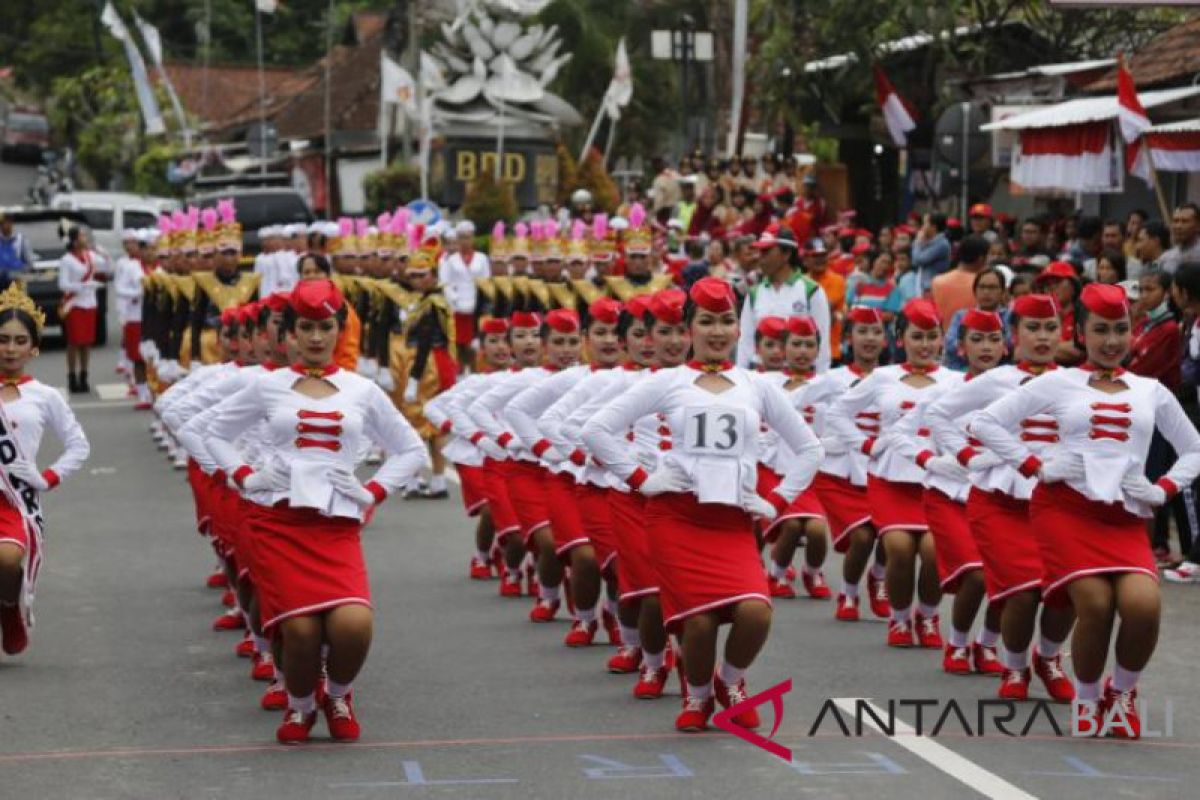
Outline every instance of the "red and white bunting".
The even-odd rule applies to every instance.
[[[1182,172],[1200,172],[1200,130],[1189,131],[1149,132],[1138,142],[1127,147],[1126,152],[1129,172],[1152,186],[1152,178],[1150,168],[1150,158],[1152,158],[1154,168],[1159,171]]]
[[[1054,189],[1072,191],[1111,191],[1120,187],[1121,179],[1119,158],[1114,158],[1111,120],[1091,122],[1047,128],[1033,128],[1021,130],[1018,145],[1014,152],[1011,181],[1027,189]]]
[[[915,113],[910,104],[897,92],[880,66],[876,64],[873,69],[877,100],[893,143],[897,147],[904,147],[907,143],[907,134],[916,128]]]
[[[1121,135],[1125,142],[1130,143],[1134,142],[1151,127],[1151,122],[1138,96],[1134,79],[1127,67],[1122,54],[1118,58],[1118,118]]]

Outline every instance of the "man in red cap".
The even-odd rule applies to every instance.
[[[991,206],[985,203],[978,203],[971,206],[968,213],[969,229],[969,235],[981,236],[990,244],[999,237],[993,227],[994,216]]]

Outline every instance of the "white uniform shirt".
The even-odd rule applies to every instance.
[[[745,369],[751,367],[755,360],[755,333],[758,323],[765,317],[781,317],[785,319],[799,315],[807,315],[812,317],[820,332],[820,344],[815,366],[818,372],[828,370],[831,364],[830,336],[831,320],[829,304],[824,289],[797,270],[790,279],[777,287],[765,280],[754,287],[746,297],[740,317],[740,335],[737,352],[737,364]]]
[[[71,307],[81,309],[97,308],[97,290],[100,286],[99,275],[107,270],[107,263],[102,256],[94,251],[87,251],[83,260],[69,252],[65,253],[59,262],[58,287],[69,300]]]
[[[557,400],[590,375],[602,371],[586,365],[577,365],[570,368],[554,372],[530,385],[511,399],[509,403],[501,410],[500,415],[525,448],[540,458],[541,452],[553,442],[543,436],[538,424],[539,417]],[[570,460],[547,466],[552,471],[557,473],[566,472],[578,477],[580,471]]]
[[[484,279],[490,277],[490,263],[486,255],[474,251],[468,263],[459,251],[446,256],[439,266],[438,273],[439,281],[444,288],[445,294],[455,313],[462,314],[474,314],[477,302],[477,294],[476,279]]]
[[[61,481],[77,471],[90,455],[90,446],[82,428],[59,391],[36,380],[31,380],[16,386],[20,397],[4,403],[4,410],[13,426],[24,457],[34,464],[46,430],[50,429],[63,445],[63,452],[48,468]]]
[[[828,412],[832,404],[866,376],[854,364],[835,368],[826,373],[819,375],[808,385],[802,399],[806,408],[811,406],[814,410],[812,428],[823,442],[829,442],[834,437],[827,423]],[[868,458],[859,450],[848,449],[844,446],[832,447],[827,444],[825,457],[820,467],[820,472],[850,481],[854,486],[866,487]],[[854,415],[854,423],[866,437],[878,436],[880,432],[880,415],[877,407],[872,406],[859,411]]]
[[[117,298],[117,313],[122,323],[138,323],[142,321],[143,281],[145,274],[141,262],[128,256],[122,256],[116,262],[113,281],[113,289]]]
[[[467,466],[482,466],[484,462],[484,455],[460,429],[461,423],[462,406],[474,401],[480,394],[488,388],[488,378],[497,373],[472,373],[460,379],[449,389],[426,403],[423,410],[424,415],[435,428],[442,429],[446,423],[450,423],[450,437],[443,449],[443,454],[446,459],[455,464]],[[460,420],[460,424],[455,424],[456,417]]]

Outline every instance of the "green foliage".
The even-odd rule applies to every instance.
[[[181,157],[181,152],[176,146],[169,144],[155,144],[147,148],[135,161],[133,167],[133,191],[149,195],[183,197],[184,186],[170,183],[167,178],[168,164]]]
[[[561,140],[556,147],[556,156],[558,164],[558,181],[556,199],[557,205],[564,206],[568,204],[570,195],[578,186],[578,165],[571,151]]]
[[[107,187],[117,175],[127,170],[139,152],[138,132],[142,125],[132,82],[127,70],[116,66],[100,66],[87,69],[78,76],[57,78],[52,86],[55,102],[50,111],[50,121],[59,140],[74,142],[79,166],[101,187]]]
[[[363,180],[363,186],[366,197],[367,211],[372,215],[393,209],[420,197],[420,173],[418,168],[395,161],[386,168],[368,173]]]
[[[480,170],[476,179],[467,185],[464,201],[460,211],[463,218],[471,220],[479,231],[490,231],[496,222],[502,220],[508,222],[516,219],[519,213],[514,186],[510,180],[497,182],[491,170]]]
[[[576,185],[572,189],[582,188],[588,190],[592,195],[594,208],[611,214],[615,212],[620,202],[620,191],[606,169],[602,153],[593,147],[587,154],[578,172]]]

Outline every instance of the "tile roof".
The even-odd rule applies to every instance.
[[[1172,83],[1191,83],[1193,77],[1200,73],[1200,15],[1196,15],[1156,36],[1128,59],[1129,67],[1139,88],[1159,86]],[[1104,76],[1084,88],[1088,92],[1116,91],[1116,70],[1113,69]]]
[[[187,113],[199,118],[205,127],[220,129],[248,105],[258,103],[258,85],[257,68],[253,65],[210,65],[206,83],[204,66],[200,64],[167,61],[164,66]],[[269,103],[273,97],[290,94],[303,85],[303,69],[291,67],[265,67],[264,80]],[[157,83],[157,71],[153,71],[152,78]]]

